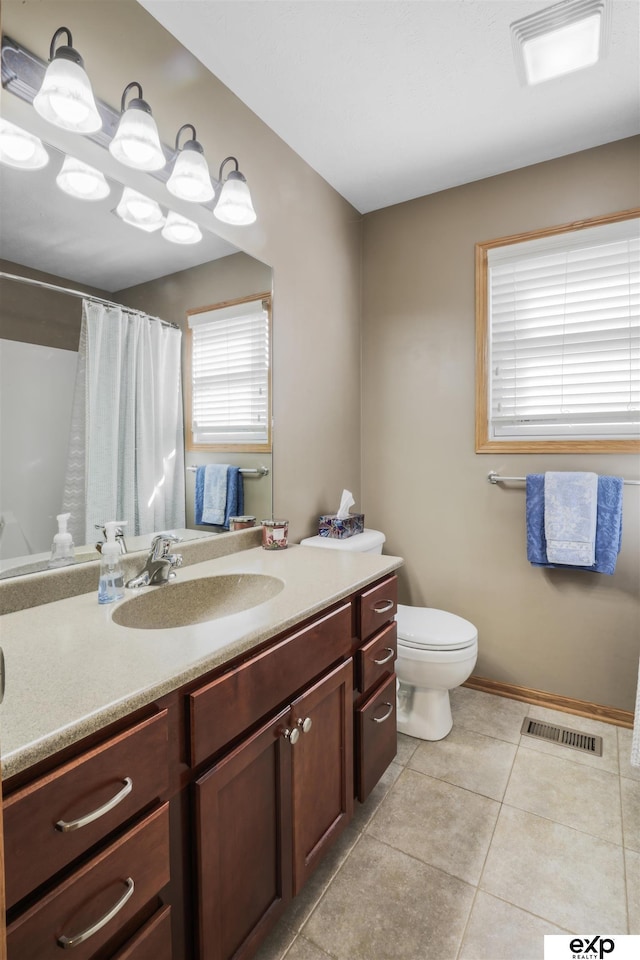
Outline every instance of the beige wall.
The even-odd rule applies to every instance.
[[[487,483],[489,469],[516,476],[548,469],[579,469],[639,478],[637,456],[502,455],[474,454],[474,243],[639,206],[640,138],[634,138],[474,183],[369,214],[364,218],[363,385],[363,499],[368,525],[386,531],[388,552],[403,554],[402,600],[451,610],[471,620],[479,629],[478,675],[629,710],[633,708],[640,650],[639,557],[640,487],[624,487],[623,547],[614,576],[532,568],[526,561],[524,484],[507,489]]]
[[[233,228],[211,221],[218,233],[274,269],[274,421],[274,512],[289,519],[292,540],[315,532],[318,515],[334,507],[344,485],[360,497],[359,421],[360,417],[360,215],[258,118],[186,51],[134,0],[59,0],[2,0],[3,30],[46,61],[53,32],[62,24],[70,28],[75,45],[84,58],[96,95],[116,107],[127,82],[140,81],[165,143],[172,143],[181,124],[194,123],[214,173],[224,156],[235,154],[250,185],[258,219],[253,227]]]

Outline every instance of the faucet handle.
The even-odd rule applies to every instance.
[[[181,538],[169,533],[161,533],[154,536],[151,546],[151,552],[153,559],[157,560],[166,556],[172,544],[180,542]]]

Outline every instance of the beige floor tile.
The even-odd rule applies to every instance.
[[[621,776],[620,781],[622,800],[623,840],[625,846],[640,853],[640,781],[631,780]]]
[[[421,743],[409,761],[408,766],[434,777],[497,800],[502,800],[517,749],[515,744],[479,734],[465,728],[455,726],[444,740]]]
[[[620,807],[620,778],[612,773],[534,751],[519,748],[504,798],[506,804],[561,823],[617,844],[622,845],[622,827]]]
[[[365,835],[357,845],[304,927],[301,934],[338,960],[455,960],[473,898],[474,888]]]
[[[394,761],[389,766],[378,783],[364,803],[355,802],[354,817],[351,824],[359,831],[363,831],[375,813],[389,791],[401,773],[402,773],[403,767]]]
[[[627,932],[623,854],[623,848],[563,825],[508,806],[502,806],[480,884],[481,889],[572,932],[600,929],[610,933],[623,934]]]
[[[314,944],[307,940],[299,935],[286,955],[286,960],[331,960],[328,955]]]
[[[277,924],[260,947],[255,955],[254,960],[281,960],[294,940],[297,933],[287,924],[286,919],[282,918]]]
[[[515,743],[519,742],[521,722],[527,714],[528,704],[459,686],[450,693],[454,727],[460,726],[478,733]]]
[[[640,781],[640,767],[636,766],[632,766],[630,760],[632,743],[633,731],[629,729],[618,727],[617,731],[619,751],[620,776]]]
[[[526,736],[520,738],[520,746],[558,757],[562,756],[576,763],[619,774],[617,726],[538,706],[529,705],[526,716],[553,724],[559,725],[580,732],[601,736],[603,740],[603,756],[599,757],[565,746]]]
[[[625,854],[627,885],[627,892],[629,919],[629,934],[640,935],[640,854],[626,848]]]
[[[366,834],[472,884],[477,884],[489,846],[499,810],[499,804],[495,801],[406,768],[367,827]]]
[[[289,905],[283,919],[295,932],[299,931],[333,879],[356,843],[360,837],[360,833],[351,823],[342,835],[336,842],[316,869],[300,892]]]
[[[458,960],[544,960],[544,935],[564,935],[567,931],[486,893],[478,891],[469,922],[466,930]]]
[[[413,754],[418,747],[424,741],[398,732],[398,747],[395,762],[401,765],[405,766]]]

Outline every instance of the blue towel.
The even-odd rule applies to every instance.
[[[226,465],[226,485],[224,515],[221,523],[215,525],[229,529],[229,517],[237,515],[242,515],[244,511],[243,479],[238,467]],[[203,514],[205,479],[206,466],[199,466],[196,471],[194,507],[196,525],[206,525],[208,521],[203,520]]]
[[[239,468],[234,466],[229,466],[227,474],[227,481],[226,504],[224,522],[225,529],[229,529],[230,523],[230,517],[244,514],[244,501],[243,478]]]
[[[548,563],[544,527],[544,474],[531,474],[526,477],[526,508],[527,558],[535,566],[591,571],[610,575],[614,574],[617,558],[621,548],[622,528],[622,503],[623,481],[621,477],[603,476],[598,477],[598,491],[597,520],[595,546],[595,564],[588,566],[575,566]]]

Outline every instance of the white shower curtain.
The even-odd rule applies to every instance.
[[[183,424],[180,365],[181,331],[142,314],[116,306],[84,300],[63,510],[72,514],[69,527],[76,545],[95,542],[97,525],[112,520],[127,521],[126,536],[185,526]]]

